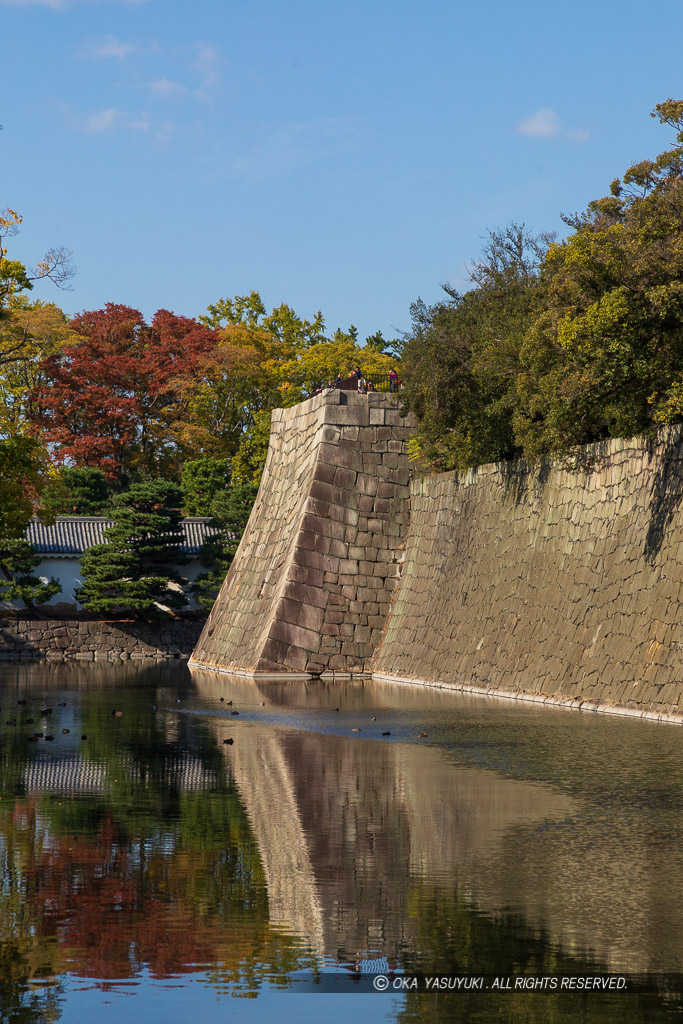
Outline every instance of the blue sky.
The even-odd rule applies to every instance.
[[[683,3],[654,0],[650,5],[604,0],[557,5],[547,2],[385,2],[378,0],[0,0],[3,87],[0,96],[0,203],[24,214],[22,232],[11,243],[11,255],[30,263],[58,243],[73,250],[78,273],[68,294],[43,285],[35,294],[58,301],[70,315],[112,301],[132,305],[149,317],[159,307],[195,317],[219,297],[259,290],[268,307],[286,301],[305,317],[321,309],[330,329],[355,323],[362,338],[380,328],[387,338],[408,327],[411,300],[437,301],[445,280],[462,287],[487,230],[517,221],[535,230],[564,230],[559,213],[581,210],[633,161],[662,151],[671,144],[671,132],[647,116],[657,101],[683,97]]]

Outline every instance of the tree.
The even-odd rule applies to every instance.
[[[104,475],[101,470],[84,467],[62,467],[60,471],[52,477],[41,495],[41,508],[49,510],[51,514],[83,515],[104,515],[110,499],[110,488]]]
[[[357,365],[366,378],[385,378],[393,366],[397,365],[396,360],[375,350],[359,347],[351,334],[337,330],[330,341],[324,342],[297,354],[295,358],[282,363],[278,368],[279,390],[282,405],[290,406],[299,402],[311,392],[341,372],[343,376],[348,376]]]
[[[17,538],[21,536],[38,500],[38,495],[45,483],[48,473],[44,451],[36,439],[24,436],[0,438],[0,537],[9,538]]]
[[[29,305],[24,293],[32,289],[34,281],[47,278],[61,288],[67,284],[74,272],[68,251],[61,248],[51,249],[33,270],[27,269],[22,262],[8,259],[5,239],[17,233],[23,218],[12,209],[0,212],[0,537],[19,538],[32,513],[39,493],[47,477],[47,453],[37,439],[27,436],[27,422],[30,367],[34,367],[44,353],[41,347],[46,321],[56,319],[50,311],[47,315],[40,304]],[[54,331],[49,329],[50,345],[54,340]]]
[[[395,359],[400,357],[402,347],[402,343],[401,339],[386,340],[380,330],[366,338],[364,347],[366,350],[388,355]]]
[[[157,474],[172,473],[177,459],[177,442],[173,433],[173,381],[182,376],[191,376],[200,360],[216,346],[218,335],[195,321],[161,309],[155,314],[151,326],[147,326],[140,312],[125,306],[108,303],[104,309],[80,314],[69,325],[83,340],[50,356],[43,365],[47,383],[37,389],[35,400],[39,408],[33,420],[59,460],[70,459],[77,464],[101,469],[108,478],[131,479],[145,471]]]
[[[230,482],[230,460],[205,457],[184,464],[182,472],[181,483],[183,499],[183,510],[187,516],[210,516],[214,514],[214,502],[218,494],[225,492]]]
[[[520,355],[515,434],[525,453],[534,456],[614,436],[627,436],[650,431],[655,424],[680,420],[683,415],[683,215],[683,101],[668,100],[656,107],[652,115],[677,130],[677,146],[652,160],[640,161],[612,183],[610,195],[590,203],[586,213],[564,218],[574,232],[564,241],[550,246],[542,267],[539,312],[527,333]]]
[[[274,308],[268,316],[259,292],[252,291],[248,296],[238,296],[228,299],[221,299],[207,308],[207,315],[199,318],[201,322],[214,330],[240,325],[270,336],[274,341],[276,348],[285,353],[290,350],[298,350],[310,347],[325,339],[325,323],[322,314],[319,310],[311,322],[299,317],[291,307],[284,303]]]
[[[534,312],[538,286],[538,266],[549,240],[547,236],[533,237],[523,226],[514,224],[503,230],[491,232],[481,256],[469,273],[473,287],[463,294],[445,286],[449,299],[429,307],[419,300],[411,308],[413,327],[403,346],[405,387],[401,394],[409,408],[416,414],[419,424],[412,447],[414,455],[423,457],[438,470],[459,469],[520,454],[513,428],[520,348]]]
[[[255,414],[264,406],[271,407],[276,395],[269,376],[262,368],[257,350],[251,346],[230,345],[228,336],[220,339],[215,349],[203,356],[196,364],[192,373],[174,378],[170,383],[175,396],[166,408],[172,421],[170,431],[183,458],[193,459],[205,456],[219,458],[235,455],[245,431],[252,425]]]
[[[94,546],[87,551],[82,560],[83,585],[76,593],[77,600],[93,612],[132,612],[144,617],[173,608],[182,608],[188,603],[183,588],[187,581],[176,573],[176,568],[188,560],[181,550],[183,535],[181,523],[181,490],[176,484],[161,480],[148,480],[132,485],[129,491],[113,496],[109,513],[115,524],[104,532],[107,543]]]
[[[28,270],[22,262],[7,259],[7,249],[4,245],[4,239],[17,234],[23,219],[16,211],[8,208],[0,212],[0,317],[5,316],[12,298],[24,291],[32,289],[36,280],[49,279],[59,287],[65,287],[73,276],[75,272],[71,259],[72,253],[63,247],[50,248],[34,268]]]
[[[193,588],[193,594],[200,604],[207,607],[212,606],[230,568],[249,518],[259,487],[253,483],[241,483],[215,494],[211,506],[213,514],[212,524],[219,531],[205,540],[200,553],[200,563],[209,571],[198,576]]]
[[[57,353],[67,345],[77,343],[78,337],[71,329],[63,311],[53,303],[31,302],[24,296],[13,297],[4,317],[0,319],[0,350],[7,354],[4,359],[0,357],[0,434],[26,434],[36,411],[34,400],[35,392],[45,383],[43,363],[50,355]]]
[[[46,603],[61,590],[61,584],[53,577],[46,579],[36,576],[32,570],[42,561],[28,542],[22,539],[0,541],[0,600],[8,602],[21,601],[31,612],[38,605]]]
[[[270,424],[271,416],[270,411],[264,410],[256,414],[252,426],[244,435],[239,448],[232,462],[232,479],[235,484],[259,483],[267,456],[270,438]]]

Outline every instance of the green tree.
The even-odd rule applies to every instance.
[[[225,491],[230,482],[230,460],[205,457],[187,462],[183,466],[181,481],[184,514],[191,516],[209,516],[213,515],[215,497]]]
[[[232,479],[235,484],[249,483],[258,484],[264,468],[268,451],[270,436],[270,410],[263,410],[255,415],[253,425],[244,435],[237,452],[232,461]]]
[[[630,436],[683,417],[683,151],[683,101],[668,100],[656,107],[652,115],[676,130],[676,146],[654,159],[631,165],[622,178],[613,180],[609,195],[590,203],[586,213],[564,218],[574,232],[562,242],[550,246],[541,269],[539,310],[521,348],[514,429],[517,440],[527,455],[535,456],[614,436]]]
[[[41,496],[41,507],[55,514],[80,515],[105,515],[110,498],[110,488],[102,471],[98,469],[85,467],[63,467],[48,483]]]
[[[27,436],[5,437],[0,436],[0,537],[17,538],[21,536],[37,502],[39,493],[44,485],[48,474],[45,453],[38,440]]]
[[[481,256],[469,273],[473,287],[463,294],[447,286],[448,299],[429,307],[419,300],[411,307],[413,326],[403,348],[403,375],[407,384],[401,394],[409,408],[417,415],[419,425],[412,446],[413,454],[422,457],[437,469],[463,469],[476,464],[511,457],[519,453],[513,429],[520,347],[534,314],[538,288],[538,266],[549,240],[547,236],[534,237],[521,225],[512,225],[502,231],[491,232]]]
[[[47,478],[47,454],[37,438],[27,436],[27,413],[26,398],[28,391],[26,367],[38,365],[42,343],[52,345],[64,326],[63,314],[55,315],[56,308],[27,303],[25,293],[32,289],[34,280],[49,278],[60,288],[67,284],[74,272],[70,253],[62,248],[50,249],[34,269],[29,269],[21,262],[9,259],[5,240],[18,232],[22,219],[17,212],[9,209],[0,212],[0,537],[19,538],[37,502],[37,497]],[[47,330],[49,342],[43,336]],[[57,319],[60,325],[54,330]]]
[[[372,351],[391,356],[393,358],[399,358],[402,350],[402,343],[401,339],[386,340],[380,330],[366,338],[364,346],[365,350]]]
[[[28,542],[22,539],[0,541],[0,600],[8,602],[21,601],[31,611],[35,610],[35,606],[46,603],[61,590],[60,583],[53,577],[46,579],[36,576],[33,570],[42,561]]]
[[[198,577],[193,587],[193,595],[202,606],[209,607],[213,604],[229,570],[247,524],[259,488],[256,484],[247,482],[235,485],[226,490],[215,494],[212,501],[213,525],[218,529],[217,533],[207,538],[200,553],[200,562],[207,571]]]
[[[325,340],[325,323],[321,311],[317,312],[312,321],[299,317],[291,307],[284,303],[274,308],[269,315],[259,293],[252,291],[249,295],[219,300],[207,308],[207,315],[198,319],[207,326],[216,330],[232,326],[242,325],[269,335],[276,341],[278,349],[286,350],[307,348]]]
[[[176,572],[176,568],[186,563],[187,558],[180,549],[183,539],[180,511],[182,496],[178,485],[162,480],[148,480],[132,485],[128,491],[113,497],[109,512],[115,524],[104,532],[107,543],[94,546],[87,551],[82,562],[83,585],[76,593],[77,599],[89,610],[108,613],[132,612],[142,616],[148,616],[171,609],[180,609],[188,603],[183,587],[188,582]]]

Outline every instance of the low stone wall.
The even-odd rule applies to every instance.
[[[203,622],[178,620],[160,623],[65,620],[0,619],[0,659],[5,660],[118,660],[149,658],[188,658],[201,633]]]

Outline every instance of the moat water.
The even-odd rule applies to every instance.
[[[190,671],[184,664],[38,665],[1,663],[0,668],[0,1020],[15,1022],[185,1022],[189,1020],[414,1021],[666,1021],[683,1019],[683,733],[679,727],[382,684],[260,683]],[[625,977],[625,991],[513,990],[516,979],[605,977]],[[483,989],[454,992],[400,991],[401,980],[436,976],[483,978]],[[377,973],[387,978],[388,992],[372,991]]]

